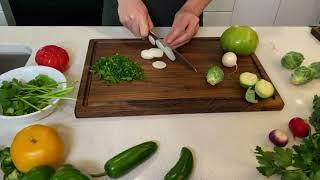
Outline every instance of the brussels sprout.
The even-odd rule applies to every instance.
[[[245,97],[246,101],[250,102],[251,103],[258,103],[258,101],[255,96],[255,90],[252,89],[252,87],[249,87],[246,92]]]
[[[313,78],[313,74],[311,69],[307,67],[303,66],[296,68],[291,77],[291,82],[296,85],[301,85],[306,83],[312,80]]]
[[[273,96],[275,90],[273,85],[269,82],[263,79],[260,79],[255,85],[255,91],[257,95],[261,98],[268,98],[272,96]]]
[[[302,54],[298,52],[291,51],[286,54],[286,55],[282,57],[281,62],[282,66],[288,69],[294,69],[300,66],[302,63],[304,59],[304,58],[303,54]]]
[[[256,74],[248,72],[243,72],[245,73],[241,73],[240,76],[240,86],[244,88],[248,88],[254,86],[258,80],[258,76]]]
[[[208,70],[207,75],[207,82],[214,86],[215,85],[219,83],[224,80],[224,71],[218,66],[213,66]]]
[[[315,79],[320,79],[320,62],[313,62],[313,63],[309,65],[309,67],[312,71],[314,80]]]

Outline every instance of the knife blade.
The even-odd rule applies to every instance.
[[[183,55],[176,50],[171,48],[171,49],[174,53],[176,55],[182,60],[191,68],[196,72],[199,72],[197,70],[191,62],[186,59]]]
[[[175,49],[174,49],[163,41],[151,30],[149,32],[149,36],[151,36],[153,39],[154,37],[154,42],[151,42],[150,37],[149,37],[148,38],[150,42],[153,45],[157,45],[157,46],[159,45],[155,43],[157,39],[165,49],[166,48],[167,48],[173,52],[175,57],[174,58],[175,60],[177,55],[180,58],[177,58],[181,60],[186,64],[192,69],[196,72],[198,72],[194,65],[188,60],[180,53]],[[157,47],[159,48],[163,50],[161,47]]]

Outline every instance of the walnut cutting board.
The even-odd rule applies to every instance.
[[[243,72],[248,71],[256,74],[261,78],[271,81],[256,56],[252,55],[243,57],[238,57],[238,72],[231,74],[234,68],[225,68],[221,65],[221,60],[223,52],[219,44],[219,38],[194,38],[191,42],[177,50],[181,53],[197,68],[198,72],[195,72],[178,59],[173,62],[166,57],[158,59],[145,60],[140,57],[141,50],[153,47],[148,42],[138,39],[96,39],[90,40],[75,109],[75,114],[77,118],[94,117],[145,115],[171,114],[182,113],[200,113],[223,112],[275,111],[283,109],[284,103],[277,91],[273,97],[268,99],[259,99],[259,103],[253,104],[246,102],[244,98],[245,90],[240,87],[239,82],[239,75]],[[145,80],[139,81],[125,82],[109,86],[102,81],[94,74],[89,72],[89,68],[100,56],[110,56],[116,53],[125,55],[140,64],[145,73]],[[206,74],[208,69],[214,64],[224,68],[225,75],[225,80],[214,87],[206,82]],[[151,64],[157,60],[161,60],[167,63],[167,68],[160,70],[154,69]]]
[[[311,34],[320,41],[320,27],[313,27],[311,30]]]

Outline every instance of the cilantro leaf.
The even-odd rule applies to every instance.
[[[28,84],[37,86],[38,87],[46,86],[56,88],[58,85],[58,83],[47,75],[41,74],[39,74],[36,78],[28,82]]]
[[[278,174],[285,170],[285,168],[286,168],[292,165],[292,150],[290,149],[284,149],[277,147],[275,147],[273,152],[263,151],[261,147],[257,146],[256,148],[256,152],[255,153],[257,154],[256,158],[258,162],[260,165],[257,169],[260,173],[267,177],[271,176],[275,174]]]
[[[284,168],[288,167],[292,165],[292,157],[293,153],[292,149],[284,149],[279,147],[275,147],[274,150],[275,154],[274,155],[274,163],[279,166],[279,167]]]
[[[281,180],[312,180],[308,177],[307,177],[303,171],[299,170],[300,171],[288,171],[284,173],[281,177]]]
[[[53,79],[48,76],[49,75],[40,74],[32,80],[27,82],[20,81],[16,79],[12,79],[11,81],[3,81],[0,87],[0,114],[10,116],[14,116],[28,114],[42,109],[50,104],[50,100],[57,98],[63,99],[65,96],[73,91],[74,87],[68,87],[64,89],[59,89],[57,88],[59,84]],[[66,83],[65,81],[60,83]]]

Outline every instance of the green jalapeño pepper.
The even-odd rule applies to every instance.
[[[155,142],[149,141],[148,141],[130,148],[122,152],[106,162],[104,167],[105,171],[104,173],[90,175],[93,177],[99,177],[107,175],[110,177],[115,178],[121,177],[130,171],[153,155],[157,149],[157,145]]]
[[[50,180],[51,176],[55,173],[55,169],[49,166],[45,165],[41,166],[35,167],[28,171],[22,179],[23,180]]]
[[[57,169],[57,170],[53,176],[52,176],[50,180],[90,180],[90,178],[82,173],[81,171],[77,169],[73,166],[69,164],[67,164]]]
[[[188,148],[184,147],[183,147],[181,151],[179,160],[177,162],[173,168],[166,174],[165,179],[166,180],[187,180],[189,177],[192,171],[193,167],[193,158],[192,153]]]

